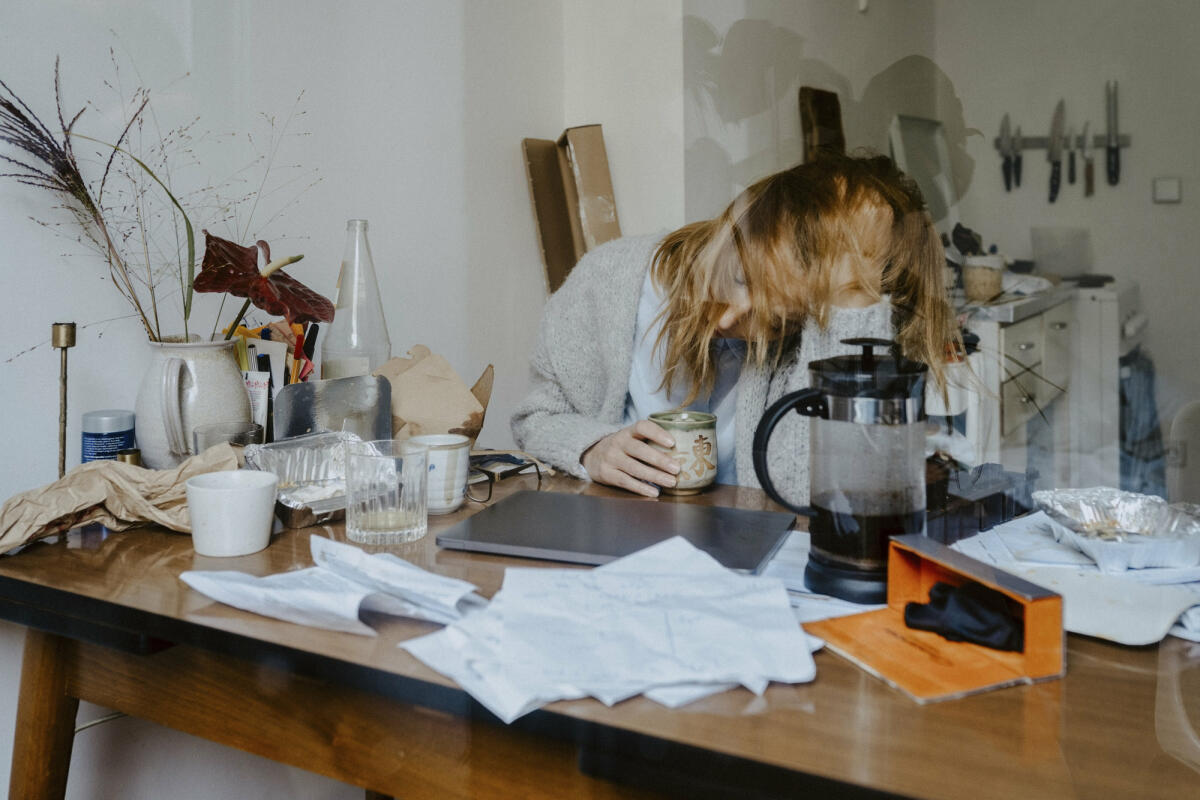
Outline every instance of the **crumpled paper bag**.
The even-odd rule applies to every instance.
[[[0,509],[0,554],[33,540],[60,533],[84,524],[99,523],[112,530],[123,530],[140,524],[153,523],[180,532],[191,533],[185,483],[190,477],[204,473],[238,468],[238,457],[233,446],[226,443],[215,446],[169,470],[152,470],[121,462],[105,460],[82,464],[52,484],[13,496]]]
[[[414,435],[449,433],[466,435],[474,443],[482,428],[493,385],[494,369],[492,365],[487,366],[472,388],[468,388],[444,357],[432,353],[427,346],[418,344],[409,349],[408,358],[395,357],[382,365],[372,374],[386,376],[392,387],[393,438],[406,439]]]

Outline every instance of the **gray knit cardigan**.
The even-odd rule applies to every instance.
[[[510,422],[517,447],[576,477],[588,478],[579,458],[593,443],[622,428],[632,358],[638,303],[643,282],[661,235],[622,238],[605,244],[583,256],[562,286],[548,299],[531,362],[531,392],[518,406]],[[737,478],[740,486],[759,487],[751,456],[755,429],[767,405],[788,392],[809,386],[808,363],[813,360],[856,351],[840,341],[855,336],[891,336],[890,306],[885,302],[862,309],[835,309],[825,331],[811,322],[805,325],[798,348],[777,371],[744,363],[737,385],[735,437]],[[768,466],[773,483],[785,498],[799,505],[808,503],[809,461],[809,421],[791,413],[776,427],[768,449]]]

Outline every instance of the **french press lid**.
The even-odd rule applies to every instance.
[[[924,419],[924,395],[928,369],[926,365],[901,356],[894,342],[877,338],[853,338],[842,340],[843,344],[863,348],[861,353],[837,356],[810,362],[811,386],[824,396],[830,419],[881,424],[906,424]]]

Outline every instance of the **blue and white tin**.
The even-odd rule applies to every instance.
[[[86,412],[82,416],[82,439],[81,462],[85,463],[97,460],[115,460],[118,451],[133,448],[135,440],[135,415],[133,411],[117,409],[108,409]]]

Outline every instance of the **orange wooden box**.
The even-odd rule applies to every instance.
[[[1060,677],[1065,673],[1065,636],[1062,625],[1062,596],[971,558],[920,534],[892,538],[889,551],[887,608],[803,625],[808,632],[825,640],[829,648],[922,703],[956,698],[985,690]],[[965,642],[950,642],[936,633],[908,628],[904,621],[904,606],[911,601],[928,603],[930,588],[939,580],[956,586],[973,581],[1003,593],[1010,601],[1010,611],[1024,622],[1024,652],[1000,651]]]

